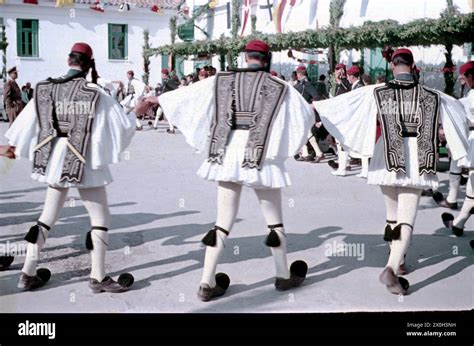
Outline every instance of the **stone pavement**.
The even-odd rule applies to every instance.
[[[195,173],[204,158],[186,144],[182,135],[170,135],[165,132],[166,126],[162,125],[158,131],[148,130],[137,132],[126,156],[127,160],[111,168],[115,181],[107,189],[113,219],[107,261],[107,272],[115,277],[124,271],[133,273],[136,280],[133,290],[119,295],[106,294],[94,295],[87,288],[90,260],[84,245],[85,236],[90,226],[88,217],[76,190],[72,189],[60,218],[50,234],[40,265],[50,269],[53,275],[48,285],[34,292],[20,292],[16,286],[23,259],[22,255],[17,257],[11,269],[0,273],[0,312],[334,312],[357,311],[458,310],[473,309],[473,252],[468,243],[473,238],[472,219],[467,224],[465,236],[456,239],[441,223],[441,211],[431,198],[423,197],[407,259],[409,274],[405,276],[410,282],[410,294],[403,297],[392,295],[377,281],[386,261],[389,249],[382,239],[385,216],[382,197],[377,188],[356,177],[356,172],[345,178],[331,176],[328,164],[301,163],[289,158],[287,166],[294,184],[283,192],[285,222],[288,238],[289,262],[303,258],[309,265],[308,277],[303,286],[288,292],[276,292],[273,287],[274,268],[270,250],[263,244],[266,226],[253,191],[244,188],[239,214],[218,271],[226,272],[231,278],[231,285],[226,295],[212,302],[204,303],[195,298],[200,279],[204,254],[200,239],[214,225],[216,209],[216,185],[199,178]],[[23,236],[40,215],[47,187],[30,179],[31,162],[23,160],[14,162],[10,170],[0,177],[0,245],[21,251],[24,246]],[[441,191],[446,192],[447,174],[440,173]],[[8,124],[0,123],[1,143]]]

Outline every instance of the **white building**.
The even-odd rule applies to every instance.
[[[19,0],[0,0],[0,20],[5,26],[8,43],[7,52],[7,68],[17,65],[19,72],[18,84],[22,86],[27,82],[35,83],[48,77],[57,77],[67,72],[67,55],[74,42],[87,42],[93,49],[97,69],[101,77],[111,80],[126,80],[126,71],[133,70],[138,79],[143,73],[143,30],[150,29],[150,45],[158,46],[170,43],[169,20],[180,0],[131,0],[130,10],[119,11],[120,0],[109,0],[102,12],[90,9],[96,1],[92,0],[75,0],[72,6],[56,7],[55,0],[37,0],[38,4],[29,4]],[[161,80],[161,73],[162,64],[161,57],[151,58],[150,85],[154,85]],[[151,12],[154,4],[160,6],[162,13]]]
[[[421,18],[439,18],[441,13],[447,6],[447,0],[399,0],[395,1],[379,0],[346,0],[340,26],[344,28],[361,25],[366,21],[395,20],[402,24]],[[280,24],[281,32],[295,32],[313,29],[322,28],[329,25],[330,14],[329,9],[331,0],[295,0],[293,8],[288,0],[282,12]],[[413,51],[417,65],[422,71],[422,80],[429,86],[442,90],[444,86],[444,79],[441,70],[445,63],[444,46],[432,46],[430,47],[410,47]],[[203,17],[195,23],[206,31],[213,40],[223,36],[231,37],[231,27],[229,21],[231,5],[231,0],[218,0],[213,17]],[[257,15],[256,30],[265,33],[277,33],[278,23],[274,9],[282,2],[278,0],[249,0],[251,14]],[[273,55],[273,69],[287,77],[299,62],[288,57],[287,50]],[[385,61],[382,57],[380,49],[374,50],[364,49],[364,65],[374,73],[385,69]],[[463,46],[455,46],[452,51],[454,63],[458,66],[472,58],[472,44],[467,44]],[[294,52],[295,56],[302,59],[318,61],[317,67],[319,74],[326,73],[328,68],[326,54],[310,55]],[[361,51],[356,50],[342,51],[339,61],[349,65],[361,59]],[[469,13],[473,11],[473,0],[453,0],[454,5],[458,7],[461,13]],[[192,13],[193,8],[207,3],[207,0],[187,0]],[[195,29],[194,35],[197,40],[207,38],[200,29]],[[251,33],[251,24],[249,19],[243,32],[244,36]],[[245,12],[247,8],[243,7],[241,11],[241,22],[244,22]],[[212,59],[213,66],[219,66],[218,56]],[[185,73],[192,71],[192,66],[187,63]]]
[[[9,44],[7,51],[7,67],[18,66],[20,87],[28,81],[34,83],[49,76],[57,76],[67,71],[66,58],[72,44],[77,41],[87,41],[93,48],[99,74],[105,79],[126,81],[126,71],[133,70],[139,79],[143,73],[143,29],[150,29],[150,46],[157,47],[170,43],[169,18],[176,13],[180,0],[126,0],[131,6],[130,11],[119,12],[119,4],[125,0],[100,0],[107,2],[103,13],[90,9],[98,0],[68,0],[74,2],[73,6],[55,7],[55,0],[37,0],[37,5],[24,3],[36,0],[0,0],[0,23],[4,23]],[[257,17],[256,27],[257,31],[268,33],[296,31],[321,28],[329,25],[329,10],[330,0],[295,0],[293,8],[287,0],[279,22],[274,9],[283,2],[279,0],[242,0],[248,7],[242,6],[241,21],[243,25],[246,10]],[[375,21],[390,19],[403,23],[419,18],[439,18],[441,12],[446,6],[446,0],[346,0],[343,16],[340,25],[344,27],[357,26],[368,20]],[[216,6],[211,16],[204,15],[195,20],[194,39],[216,39],[222,36],[231,37],[231,0],[212,0]],[[427,85],[443,90],[444,81],[441,69],[445,62],[443,46],[412,47],[418,65],[422,70],[422,79]],[[273,57],[273,69],[287,77],[299,62],[288,57],[287,51],[275,53]],[[386,67],[379,50],[364,49],[365,67],[375,74]],[[312,68],[316,74],[327,73],[327,54],[309,55],[294,51],[296,58],[318,61]],[[176,67],[180,75],[193,72],[196,66],[210,64],[219,68],[219,57],[215,56],[211,61],[191,61],[179,62]],[[150,85],[154,85],[161,80],[160,69],[168,64],[167,57],[152,57],[151,62]],[[455,46],[453,50],[453,58],[457,66],[471,59],[472,51],[471,44],[463,47]],[[361,59],[361,50],[342,51],[339,61],[349,65]],[[462,13],[472,12],[473,0],[452,0]],[[196,7],[207,4],[210,0],[186,0],[191,15]],[[251,21],[249,16],[245,28],[239,28],[239,34],[248,35],[251,31]],[[161,14],[150,11],[157,3],[162,9]]]

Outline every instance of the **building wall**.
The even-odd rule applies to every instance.
[[[16,5],[11,0],[6,4],[0,6],[0,14],[6,27],[6,33],[9,44],[7,48],[7,67],[15,65],[19,67],[19,85],[23,85],[27,82],[35,83],[50,76],[58,76],[64,74],[67,70],[67,56],[72,45],[76,42],[86,42],[92,46],[96,63],[97,69],[101,77],[111,80],[126,80],[126,71],[134,69],[136,77],[141,79],[143,68],[142,48],[143,44],[143,29],[150,29],[150,44],[155,47],[170,43],[169,24],[170,13],[163,15],[159,15],[147,9],[132,8],[130,12],[119,12],[117,8],[108,7],[104,13],[93,11],[86,5],[80,5],[76,4],[74,8],[55,8],[53,3],[42,3],[35,5],[24,4],[18,1]],[[17,57],[16,18],[25,19],[37,19],[39,23],[39,58]],[[108,23],[128,24],[128,60],[108,60]],[[161,57],[153,57],[151,63],[150,85],[154,85],[161,80]]]

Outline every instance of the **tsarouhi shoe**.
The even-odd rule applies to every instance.
[[[36,289],[41,287],[45,285],[49,280],[51,276],[51,272],[45,268],[41,268],[37,270],[36,275],[30,276],[22,272],[20,275],[19,281],[17,287],[25,291]]]
[[[463,235],[463,233],[464,229],[459,227],[454,226],[453,221],[454,221],[454,217],[452,214],[448,213],[444,213],[440,216],[442,216],[442,220],[445,227],[451,229],[453,233],[454,234],[459,237]]]
[[[432,197],[438,205],[438,206],[455,210],[458,209],[458,205],[457,202],[453,202],[453,203],[447,201],[444,197],[440,192],[435,192]]]
[[[212,298],[217,297],[224,295],[226,291],[230,284],[230,278],[224,273],[218,273],[215,277],[216,282],[216,286],[211,288],[208,284],[202,283],[199,288],[197,295],[200,300],[204,302],[210,301]]]
[[[123,286],[109,276],[107,276],[100,282],[95,279],[91,278],[89,281],[89,287],[93,293],[100,293],[104,292],[113,293],[119,293],[124,292],[129,290],[129,287]]]
[[[14,256],[0,256],[0,271],[2,271],[8,269],[14,260]]]
[[[307,264],[303,261],[299,260],[292,263],[290,267],[290,278],[286,279],[277,277],[275,280],[275,286],[276,290],[280,291],[284,291],[302,284],[306,277],[307,272],[308,268]]]
[[[380,275],[379,278],[380,282],[386,285],[387,290],[394,294],[400,294],[405,295],[409,287],[409,284],[407,280],[401,277],[396,276],[392,268],[386,267]]]

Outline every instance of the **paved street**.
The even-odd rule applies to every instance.
[[[201,275],[204,251],[199,239],[214,225],[216,209],[216,185],[194,175],[204,157],[185,144],[183,135],[168,135],[164,123],[158,131],[148,130],[137,132],[126,156],[127,160],[111,168],[115,182],[108,187],[109,202],[113,216],[107,260],[107,272],[116,277],[124,271],[133,273],[136,280],[133,291],[118,295],[103,294],[93,295],[87,287],[90,260],[84,245],[85,236],[90,226],[88,217],[76,190],[71,190],[60,220],[52,230],[41,260],[41,265],[50,269],[53,275],[48,286],[34,292],[21,292],[15,287],[24,258],[17,257],[11,269],[0,273],[0,312],[320,312],[430,310],[464,310],[473,308],[473,252],[469,245],[473,235],[474,220],[467,222],[465,236],[457,238],[441,225],[441,211],[431,198],[423,197],[407,259],[411,294],[403,297],[392,295],[378,281],[378,276],[387,261],[388,249],[382,238],[385,217],[383,201],[377,188],[352,175],[344,178],[333,177],[327,164],[300,163],[291,159],[286,162],[294,185],[283,191],[285,223],[288,233],[289,261],[304,259],[309,265],[308,277],[302,287],[288,292],[276,292],[273,286],[274,268],[270,250],[263,244],[266,226],[253,190],[244,189],[237,223],[232,231],[219,271],[226,272],[231,278],[231,286],[224,297],[208,303],[199,302],[196,293]],[[22,237],[37,219],[42,209],[46,186],[30,179],[31,161],[19,160],[0,179],[0,244],[17,247],[24,243]],[[442,192],[447,192],[447,175],[443,172],[440,176]],[[8,124],[0,123],[2,139]]]

